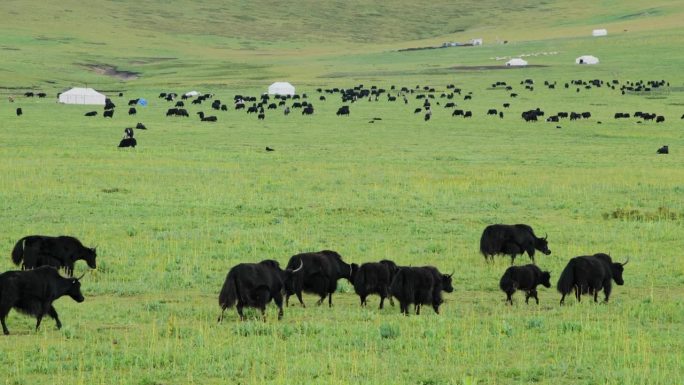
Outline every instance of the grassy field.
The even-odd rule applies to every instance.
[[[58,332],[49,319],[36,334],[33,319],[12,312],[7,323],[13,335],[0,338],[0,384],[483,384],[682,384],[684,356],[684,265],[681,258],[684,219],[683,90],[683,36],[676,26],[684,7],[673,1],[580,2],[587,7],[523,1],[510,2],[510,10],[493,9],[493,1],[465,3],[459,12],[438,1],[428,5],[367,6],[366,2],[296,3],[290,8],[248,3],[182,3],[184,12],[164,2],[62,2],[29,9],[27,1],[3,1],[0,12],[17,16],[0,26],[0,96],[0,229],[0,271],[15,269],[8,256],[17,239],[29,234],[72,234],[98,249],[98,268],[83,279],[84,303],[63,299],[55,303],[65,327]],[[349,283],[341,281],[332,308],[313,306],[314,297],[306,297],[309,308],[288,307],[281,322],[271,307],[265,324],[251,311],[249,321],[239,322],[233,310],[219,325],[217,295],[230,266],[270,258],[285,263],[295,252],[334,248],[350,263],[390,258],[403,265],[431,264],[454,274],[455,293],[446,295],[441,315],[400,316],[398,307],[378,311],[375,296],[363,310]],[[618,260],[632,257],[625,271],[625,286],[615,287],[609,305],[587,302],[558,307],[559,294],[553,289],[540,289],[541,305],[525,305],[520,293],[508,307],[497,282],[510,261],[502,257],[488,266],[478,251],[479,235],[488,223],[530,223],[539,234],[548,233],[551,256],[537,256],[538,266],[551,271],[553,284],[571,256],[607,251]],[[237,93],[257,95],[273,80],[289,79],[317,106],[314,117],[268,111],[265,122],[237,111],[217,112],[218,124],[201,123],[194,115],[187,119],[164,118],[168,104],[155,97],[160,91],[199,89],[227,102]],[[471,120],[450,117],[450,110],[435,105],[430,123],[412,111],[423,102],[355,102],[349,118],[337,118],[338,97],[319,102],[315,87],[352,86],[359,83],[384,87],[430,85],[442,93],[449,82],[473,93],[473,101],[454,100],[476,116]],[[32,89],[53,93],[82,82],[107,91],[119,107],[113,120],[81,116],[95,107],[58,105],[54,99],[5,98]],[[578,92],[561,86],[570,79],[667,79],[671,86],[655,93],[622,95],[605,87]],[[538,107],[546,111],[592,111],[593,119],[575,122],[525,124],[519,112]],[[400,53],[393,50],[484,36],[486,46]],[[527,60],[547,67],[506,70],[463,69],[503,63],[493,58],[538,53]],[[81,64],[105,64],[140,73],[140,79],[125,81],[89,72]],[[668,119],[661,124],[611,119],[615,112],[654,111]],[[116,149],[124,128],[143,121],[150,130],[135,132],[140,146],[134,150]],[[141,96],[151,101],[135,118],[124,115],[126,100]],[[576,67],[574,57],[592,53],[602,60],[598,67]],[[512,100],[505,91],[487,89],[496,80],[510,83],[521,96]],[[484,116],[488,108],[499,108],[504,101],[513,103],[503,119]],[[599,39],[587,37],[593,27],[608,26],[611,36]],[[536,80],[535,92],[525,91],[518,83],[527,77]],[[655,156],[655,149],[669,143],[671,155]],[[288,15],[280,26],[268,23],[281,12]],[[554,91],[542,86],[543,80],[560,82]],[[369,20],[377,20],[367,31],[355,26]],[[540,21],[530,28],[520,23],[530,18]],[[15,107],[23,107],[24,117],[13,116]],[[490,44],[497,36],[509,44]]]

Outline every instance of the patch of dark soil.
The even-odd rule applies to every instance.
[[[100,64],[85,64],[81,65],[92,71],[98,74],[113,77],[122,80],[134,80],[140,78],[140,73],[135,72],[131,71],[122,71],[117,69],[117,67],[108,65]]]

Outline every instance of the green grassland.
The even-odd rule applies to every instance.
[[[98,249],[98,268],[83,278],[84,303],[63,299],[55,303],[65,327],[58,332],[50,319],[35,333],[33,319],[12,312],[7,320],[12,335],[0,338],[0,384],[550,384],[681,384],[684,343],[684,264],[681,259],[684,216],[684,120],[684,87],[681,19],[684,5],[674,1],[509,2],[484,1],[373,5],[362,1],[277,3],[260,2],[110,1],[44,3],[2,1],[0,32],[0,229],[0,271],[14,269],[8,256],[17,239],[29,234],[72,234]],[[244,323],[231,310],[219,325],[217,296],[228,269],[234,264],[272,258],[284,264],[292,254],[325,248],[339,251],[349,263],[390,258],[403,265],[431,264],[454,274],[455,293],[446,294],[441,314],[402,317],[397,306],[378,311],[376,296],[362,309],[349,283],[341,281],[332,308],[316,307],[312,296],[304,297],[309,307],[289,306],[280,322],[271,306],[264,324],[253,311]],[[538,266],[551,271],[554,284],[569,257],[606,251],[619,260],[629,257],[624,286],[615,287],[609,305],[570,301],[562,308],[555,288],[540,290],[541,305],[525,305],[520,293],[508,307],[497,282],[510,261],[501,257],[489,266],[478,252],[479,235],[487,223],[527,223],[549,236],[550,256],[537,255]],[[210,106],[190,107],[191,118],[165,118],[167,103],[155,97],[161,91],[198,89],[226,102],[236,93],[257,95],[275,80],[290,80],[317,106],[314,117],[268,111],[264,122],[238,111],[216,112],[217,124],[200,123],[194,113]],[[351,105],[351,117],[336,117],[337,96],[319,102],[316,88],[359,84],[385,86],[431,85],[441,94],[450,82],[473,93],[473,101],[454,100],[476,116],[471,120],[456,118],[437,104],[430,123],[412,111],[423,103],[410,97],[410,104],[360,101]],[[94,107],[58,105],[53,96],[66,87],[85,84],[107,91],[118,106],[114,119],[82,117]],[[667,79],[671,86],[652,93],[623,95],[606,87],[578,92],[561,86],[570,79]],[[537,106],[546,111],[592,111],[592,120],[573,122],[525,124],[519,113]],[[465,40],[484,36],[485,46],[406,52],[395,50]],[[140,146],[132,151],[115,148],[124,128],[143,121],[150,130],[135,132]],[[661,124],[611,119],[615,112],[654,111],[668,119]],[[139,73],[140,78],[126,81],[88,71],[86,64],[107,65]],[[542,67],[502,70],[482,69],[504,63],[494,58],[521,55]],[[128,98],[146,97],[151,103],[132,118],[124,114]],[[521,96],[512,100],[505,91],[488,89],[494,80],[511,83]],[[6,100],[29,89],[50,92],[50,98]],[[583,54],[599,56],[600,66],[576,67],[574,58]],[[484,116],[505,102],[512,102],[504,119]],[[610,36],[597,39],[587,36],[596,27],[608,27]],[[529,77],[537,82],[534,92],[525,91],[518,83]],[[669,143],[670,156],[655,156],[656,148]],[[557,90],[543,88],[543,80],[559,81]],[[13,116],[15,107],[23,107],[24,117]]]

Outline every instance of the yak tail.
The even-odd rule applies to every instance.
[[[18,241],[17,242],[14,247],[11,254],[12,260],[15,265],[19,265],[22,262],[23,258],[23,254],[25,242],[28,238],[32,238],[29,236],[22,238]]]
[[[562,294],[566,294],[570,293],[573,288],[575,284],[574,269],[575,271],[575,259],[571,259],[561,274],[557,286],[557,290]]]
[[[219,304],[222,309],[230,308],[230,307],[234,306],[237,301],[238,292],[237,291],[238,284],[236,278],[231,270],[228,275],[220,293],[219,298]]]

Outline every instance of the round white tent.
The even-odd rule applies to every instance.
[[[60,94],[59,97],[59,102],[66,104],[76,104],[99,105],[105,105],[105,101],[106,99],[105,95],[99,93],[91,88],[73,88],[69,90]]]
[[[184,96],[189,97],[195,97],[201,94],[197,91],[192,90],[194,91],[185,92]]]
[[[518,58],[514,58],[505,63],[506,66],[527,66],[528,64],[528,62],[522,59]]]
[[[592,32],[592,36],[596,37],[603,36],[607,36],[608,33],[606,29],[594,29]]]
[[[295,95],[295,87],[290,84],[291,83],[285,82],[275,82],[268,87],[268,94],[273,95]]]
[[[579,57],[575,60],[576,64],[591,64],[591,65],[599,63],[599,59],[593,56],[589,55],[584,55]]]

